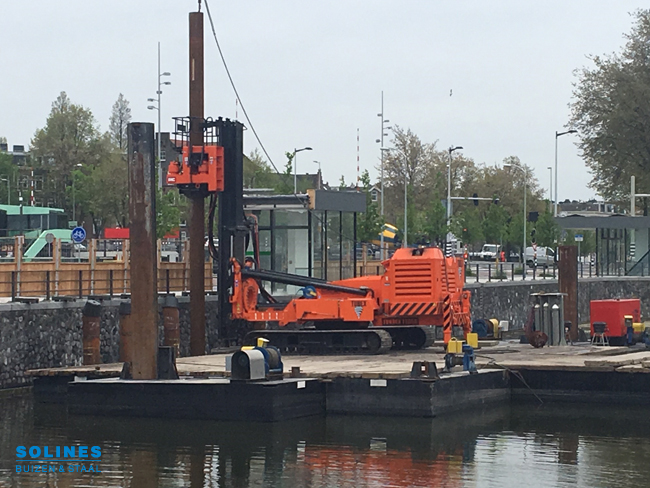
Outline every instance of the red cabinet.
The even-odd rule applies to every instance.
[[[633,322],[641,322],[640,311],[640,299],[609,299],[607,300],[592,300],[590,303],[590,311],[591,333],[593,337],[594,331],[594,322],[604,322],[607,324],[606,333],[609,337],[624,337],[627,333],[624,316],[629,315],[633,316]]]

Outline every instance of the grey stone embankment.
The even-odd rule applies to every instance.
[[[30,379],[23,375],[26,370],[33,369],[79,365],[82,361],[82,309],[87,300],[79,300],[70,302],[42,302],[34,304],[10,303],[0,304],[0,388],[18,387],[30,383]],[[102,301],[100,341],[100,351],[103,363],[117,362],[119,358],[119,309],[120,299]],[[218,326],[216,297],[206,296],[206,333],[208,350],[217,347],[217,334]],[[181,340],[181,356],[189,356],[189,297],[179,297]],[[159,323],[159,340],[162,345],[163,329],[161,316]]]
[[[86,300],[72,302],[43,302],[35,304],[8,303],[0,305],[0,389],[28,384],[30,380],[23,375],[26,370],[32,369],[78,365],[82,362],[82,310]],[[467,288],[472,291],[472,318],[496,318],[509,321],[512,329],[523,328],[532,301],[529,294],[543,292],[558,292],[557,280],[548,279],[520,282],[467,283]],[[650,277],[614,277],[610,278],[591,278],[579,280],[578,299],[579,318],[581,323],[589,322],[589,301],[594,299],[617,298],[640,298],[642,313],[650,314]],[[119,356],[119,319],[118,312],[120,300],[111,300],[102,302],[102,315],[100,341],[101,354],[103,363],[117,362]],[[216,297],[206,296],[206,330],[208,351],[218,346],[218,322]],[[179,297],[181,337],[181,356],[189,356],[189,297]],[[159,336],[162,343],[162,318],[159,324]]]
[[[509,321],[511,329],[523,328],[533,301],[529,296],[533,293],[551,293],[558,292],[558,280],[547,279],[524,281],[506,281],[487,283],[467,283],[466,288],[472,291],[471,306],[472,318],[495,318]],[[650,277],[600,277],[578,279],[578,314],[580,323],[588,323],[590,319],[589,305],[591,300],[626,298],[639,298],[641,302],[641,311],[644,317],[650,317]]]

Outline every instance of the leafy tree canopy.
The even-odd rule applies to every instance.
[[[633,13],[634,23],[630,33],[624,35],[627,42],[620,53],[590,57],[593,65],[577,70],[577,79],[574,86],[570,125],[577,130],[580,139],[579,146],[592,176],[591,187],[605,198],[622,200],[629,193],[630,177],[635,176],[639,192],[650,193],[650,131],[647,124],[650,119],[650,10],[644,9]]]

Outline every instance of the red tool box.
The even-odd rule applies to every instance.
[[[624,316],[631,315],[635,324],[641,322],[640,309],[640,299],[609,299],[607,300],[592,300],[590,303],[590,313],[591,331],[592,337],[594,334],[594,322],[605,322],[607,325],[605,332],[609,338],[625,337],[627,333]]]

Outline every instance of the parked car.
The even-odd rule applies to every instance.
[[[556,261],[556,256],[555,251],[551,248],[538,246],[536,251],[531,247],[527,247],[524,255],[526,263],[529,267],[534,267],[535,265],[539,267],[548,266],[552,266]]]
[[[484,244],[482,249],[478,255],[478,259],[486,261],[495,261],[501,250],[501,246],[496,244]]]
[[[514,251],[510,251],[507,256],[507,259],[506,257],[507,262],[519,262],[520,260],[520,255],[519,253]]]

